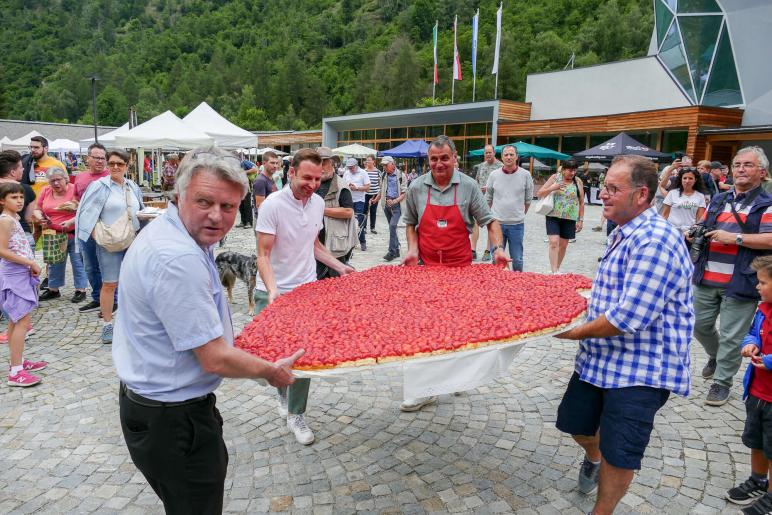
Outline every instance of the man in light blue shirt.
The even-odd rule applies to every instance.
[[[233,347],[233,330],[229,307],[223,293],[213,256],[213,246],[232,228],[241,200],[249,188],[238,159],[213,146],[191,151],[180,165],[175,183],[175,202],[170,204],[167,212],[145,228],[129,248],[122,265],[119,301],[122,309],[116,320],[112,357],[121,381],[119,404],[122,430],[132,459],[164,504],[167,513],[221,513],[228,456],[222,436],[222,422],[213,392],[224,377],[263,378],[274,386],[286,386],[294,381],[290,367],[303,353],[302,349],[290,357],[270,363]]]

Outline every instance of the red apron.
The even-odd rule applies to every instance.
[[[468,230],[456,201],[457,185],[454,185],[454,198],[453,205],[447,206],[432,205],[430,201],[431,187],[428,191],[426,205],[418,227],[418,244],[419,256],[425,265],[463,266],[472,264],[472,253]]]

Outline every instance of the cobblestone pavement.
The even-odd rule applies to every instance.
[[[400,413],[401,381],[395,372],[367,372],[338,383],[313,382],[307,418],[318,439],[311,447],[299,446],[278,416],[271,390],[251,381],[226,380],[217,392],[219,407],[225,419],[224,432],[230,455],[224,508],[229,512],[362,513],[586,513],[594,500],[575,491],[580,452],[577,446],[554,428],[556,409],[572,369],[575,344],[548,338],[529,344],[512,364],[509,374],[486,386],[455,396],[441,396],[440,403],[413,414]],[[111,363],[110,348],[99,343],[99,320],[95,313],[80,314],[68,298],[72,290],[67,286],[61,299],[48,302],[34,314],[35,333],[28,343],[27,356],[49,360],[42,385],[27,389],[0,386],[0,513],[119,513],[161,513],[163,507],[130,460],[120,432],[117,410],[117,380]],[[733,389],[731,402],[720,409],[703,406],[707,383],[697,377],[689,400],[673,397],[659,413],[643,465],[617,513],[732,513],[736,510],[724,502],[724,491],[749,475],[749,455],[740,440],[744,417],[739,383]],[[590,207],[587,214],[587,230],[569,247],[564,269],[593,276],[603,246],[601,234],[589,231],[599,217],[599,208]],[[533,214],[527,217],[525,262],[527,271],[548,271],[543,217]],[[378,214],[378,235],[367,235],[370,250],[356,253],[352,262],[359,269],[382,263],[389,235],[382,212]],[[233,229],[225,248],[250,253],[255,243],[251,230]],[[248,320],[244,287],[235,292],[234,322],[239,330]],[[697,376],[705,357],[695,341],[692,356]],[[7,361],[7,346],[1,346],[0,361]]]

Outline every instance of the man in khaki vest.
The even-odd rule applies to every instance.
[[[324,219],[324,226],[319,235],[320,240],[335,258],[344,263],[348,263],[353,249],[357,244],[357,230],[358,226],[354,217],[353,203],[351,193],[343,181],[336,173],[331,150],[327,147],[318,147],[317,152],[322,159],[322,174],[320,188],[315,192],[325,200]],[[317,279],[338,276],[336,272],[317,260]]]

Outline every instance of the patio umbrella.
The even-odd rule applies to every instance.
[[[610,161],[615,157],[619,155],[628,154],[639,155],[650,159],[656,162],[669,162],[673,159],[671,155],[654,150],[632,138],[627,134],[622,132],[612,138],[596,146],[581,152],[575,153],[574,157],[580,160],[605,162]]]
[[[568,159],[570,155],[558,152],[551,149],[519,141],[514,143],[499,145],[494,147],[496,154],[499,155],[505,146],[513,146],[517,149],[519,158],[528,158],[533,157],[539,159],[557,159],[561,160]],[[484,155],[484,148],[469,152],[468,155],[472,157]]]
[[[377,155],[377,150],[358,144],[351,144],[333,149],[332,148],[332,153],[336,155],[358,158],[364,158],[368,156],[373,156]]]

